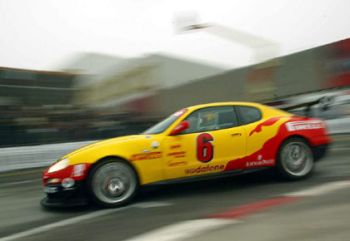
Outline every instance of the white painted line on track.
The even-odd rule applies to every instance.
[[[10,241],[18,239],[48,231],[57,228],[70,225],[73,225],[83,221],[103,216],[114,213],[134,207],[138,207],[136,202],[136,204],[128,206],[115,209],[109,209],[97,211],[79,216],[63,220],[53,223],[38,227],[34,228],[21,232],[4,237],[0,238],[0,241]],[[169,203],[155,202],[150,202],[153,204],[148,206],[153,207],[159,207],[173,205]],[[147,204],[145,201],[144,203],[140,203],[142,208],[147,208]]]
[[[78,223],[79,222],[98,217],[124,210],[129,207],[122,207],[122,208],[97,211],[92,213],[82,215],[77,217],[71,218],[53,223],[35,228],[15,234],[6,237],[0,238],[0,241],[5,241],[16,240],[16,239],[25,237],[48,231],[52,229],[69,225]]]
[[[341,189],[350,187],[350,181],[337,181],[339,182],[334,182],[328,183],[314,187],[303,190],[298,191],[285,194],[283,195],[286,196],[300,197],[307,196],[313,196],[322,195],[331,192]]]
[[[172,203],[164,202],[138,202],[140,203],[136,203],[132,205],[131,206],[139,208],[152,208],[168,206],[174,205]]]
[[[230,224],[242,222],[236,219],[226,219],[211,218],[207,219],[190,220],[178,223],[161,228],[139,235],[127,240],[128,241],[146,241],[150,240],[165,241],[176,241],[192,237],[206,231],[211,230]],[[173,204],[165,202],[141,202],[125,207],[114,209],[102,210],[57,222],[14,234],[6,237],[0,238],[0,241],[9,241],[37,234],[57,228],[78,223],[87,220],[110,214],[130,208],[134,207],[139,208],[151,208],[169,206]],[[283,196],[303,197],[304,196],[315,196],[324,194],[341,189],[350,187],[350,181],[340,181],[325,184],[299,191],[285,194]],[[38,181],[36,180],[25,181],[6,184],[3,185],[15,185],[24,183]]]
[[[123,241],[148,241],[152,240],[161,241],[178,241],[190,238],[208,231],[228,225],[237,223],[241,222],[240,219],[235,218],[231,219],[223,218],[217,218],[214,214],[214,218],[193,220],[185,221],[177,223],[150,231],[140,235],[131,238]],[[314,196],[326,194],[337,190],[350,187],[350,181],[340,181],[336,182],[328,183],[322,185],[295,192],[288,193],[281,196],[294,197],[298,198],[301,197]],[[242,209],[245,210],[246,206]]]
[[[236,220],[220,219],[213,219],[202,219],[185,221],[167,226],[145,233],[126,240],[125,241],[168,241],[177,241],[192,237],[196,235],[200,234],[205,231],[211,230],[227,225],[236,223],[241,221]]]
[[[151,240],[164,241],[177,241],[192,237],[201,233],[222,227],[227,225],[241,222],[240,220],[234,219],[207,218],[207,219],[190,220],[177,223],[150,231],[145,233],[124,241],[147,241]],[[140,202],[129,206],[116,209],[103,210],[60,221],[14,234],[6,237],[0,238],[0,241],[10,241],[41,233],[56,228],[75,224],[90,219],[110,214],[134,207],[139,208],[150,208],[168,206],[172,205],[171,203],[163,202]],[[346,188],[350,188],[350,180],[348,181],[341,181],[328,183],[302,190],[285,194],[281,196],[298,197],[316,196],[329,193],[338,190]]]

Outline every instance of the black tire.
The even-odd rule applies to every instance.
[[[100,206],[110,208],[119,207],[124,205],[130,202],[136,194],[138,190],[139,186],[138,177],[134,170],[132,166],[125,161],[115,158],[107,159],[99,163],[93,167],[89,174],[87,181],[87,187],[91,200],[96,204]]]
[[[278,175],[282,178],[286,180],[297,180],[305,178],[310,175],[313,171],[314,167],[314,158],[313,151],[305,140],[301,138],[296,137],[292,137],[283,142],[279,150],[277,158],[276,170]]]

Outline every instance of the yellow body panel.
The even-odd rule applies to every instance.
[[[93,164],[102,159],[108,157],[118,157],[131,163],[135,168],[139,176],[140,184],[145,184],[177,178],[219,172],[223,170],[228,162],[234,160],[247,156],[262,148],[263,144],[272,137],[276,135],[280,125],[286,121],[291,114],[258,104],[242,102],[226,102],[224,103],[217,103],[188,107],[186,112],[182,115],[162,133],[158,134],[146,135],[143,134],[110,139],[87,146],[80,149],[69,154],[64,157],[69,159],[71,165],[82,163],[86,163]],[[205,131],[213,137],[211,143],[214,148],[214,154],[212,160],[206,163],[201,162],[197,160],[197,138],[201,133],[171,136],[170,132],[192,112],[203,107],[220,106],[233,106],[231,105],[252,106],[260,109],[263,115],[261,120],[247,125],[212,131]],[[257,125],[268,119],[274,117],[283,117],[271,126],[263,126],[261,131],[251,134],[251,133]]]

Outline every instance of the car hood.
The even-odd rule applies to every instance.
[[[82,147],[66,155],[64,158],[69,158],[69,157],[84,151],[88,150],[92,148],[97,148],[106,145],[112,145],[125,142],[136,141],[141,140],[147,138],[149,138],[149,135],[129,135],[127,136],[112,138],[101,141],[96,142]]]

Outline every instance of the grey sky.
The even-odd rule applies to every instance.
[[[76,52],[84,51],[89,52],[98,52],[126,57],[136,56],[153,52],[162,52],[182,57],[195,59],[221,66],[232,67],[250,64],[252,60],[252,51],[240,45],[211,35],[201,31],[193,33],[181,34],[175,33],[173,25],[174,16],[189,11],[195,11],[203,22],[217,23],[267,38],[279,43],[282,55],[350,37],[350,1],[346,0],[270,0],[217,0],[213,1],[197,0],[62,0],[0,0],[0,27],[1,31],[0,46],[0,66],[42,69],[55,69],[63,63]]]

